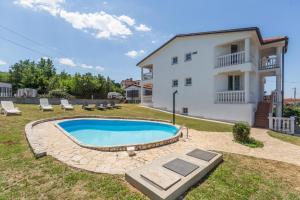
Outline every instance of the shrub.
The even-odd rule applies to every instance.
[[[244,143],[245,142],[249,141],[250,130],[250,126],[248,124],[242,123],[236,123],[233,127],[233,134],[234,138],[236,141]]]
[[[285,117],[289,117],[293,116],[297,118],[296,119],[297,124],[300,124],[300,108],[295,107],[291,106],[284,106],[283,112],[283,116]]]
[[[53,90],[49,91],[49,93],[45,95],[40,95],[40,97],[51,98],[63,98],[67,99],[74,98],[74,97],[65,91],[64,90],[56,89],[57,90]]]

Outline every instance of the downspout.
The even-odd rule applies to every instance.
[[[283,116],[284,111],[283,113],[284,107],[284,59],[285,51],[285,47],[283,47],[282,52],[282,97],[281,102],[282,100],[281,104],[282,102],[282,118]]]

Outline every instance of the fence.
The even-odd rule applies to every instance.
[[[92,104],[109,102],[115,101],[113,102],[117,103],[121,101],[117,99],[70,99],[69,102],[74,105],[81,105],[85,103]],[[0,101],[12,101],[17,104],[34,104],[38,105],[40,103],[39,100],[41,98],[26,98],[8,97],[0,97]],[[50,104],[55,105],[60,105],[60,98],[48,98]]]
[[[271,113],[269,116],[269,129],[280,132],[291,134],[295,134],[296,126],[296,122],[295,117],[288,117],[290,118],[284,117],[273,117]]]

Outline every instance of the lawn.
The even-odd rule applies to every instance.
[[[286,134],[281,133],[272,131],[268,131],[268,133],[270,136],[286,142],[300,146],[300,137]]]
[[[134,105],[126,105],[121,110],[99,111],[84,111],[77,107],[75,111],[65,112],[56,107],[54,112],[42,112],[37,109],[37,106],[27,105],[17,105],[23,112],[23,116],[10,116],[8,117],[0,116],[0,199],[119,199],[145,199],[147,198],[138,192],[126,183],[123,175],[115,175],[97,174],[73,169],[49,156],[38,159],[34,159],[24,136],[24,128],[25,124],[31,121],[39,119],[57,116],[82,115],[95,115],[145,117],[161,119],[171,119],[169,114],[138,107]],[[186,194],[185,199],[280,199],[300,199],[300,167],[280,162],[273,161],[225,153],[224,156],[224,162],[200,185],[195,186]],[[177,122],[198,130],[215,131],[230,131],[231,127],[227,125],[178,117]]]

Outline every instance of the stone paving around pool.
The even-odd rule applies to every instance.
[[[73,167],[94,172],[116,174],[123,174],[127,171],[151,162],[153,160],[160,157],[165,156],[171,153],[179,153],[188,151],[197,148],[209,150],[221,151],[240,154],[286,162],[300,166],[300,147],[292,144],[287,143],[271,137],[267,134],[267,130],[252,128],[251,136],[264,142],[264,148],[250,148],[234,142],[231,133],[217,132],[208,132],[192,130],[189,130],[189,139],[180,139],[178,142],[164,146],[136,152],[136,156],[130,157],[128,156],[127,152],[103,152],[96,150],[88,149],[80,146],[75,143],[59,130],[55,125],[56,121],[49,121],[34,125],[28,137],[30,137],[29,142],[34,141],[35,145],[31,145],[33,149],[36,147],[45,150],[47,154],[52,156],[60,161]],[[185,138],[185,129],[184,132],[184,138]]]

